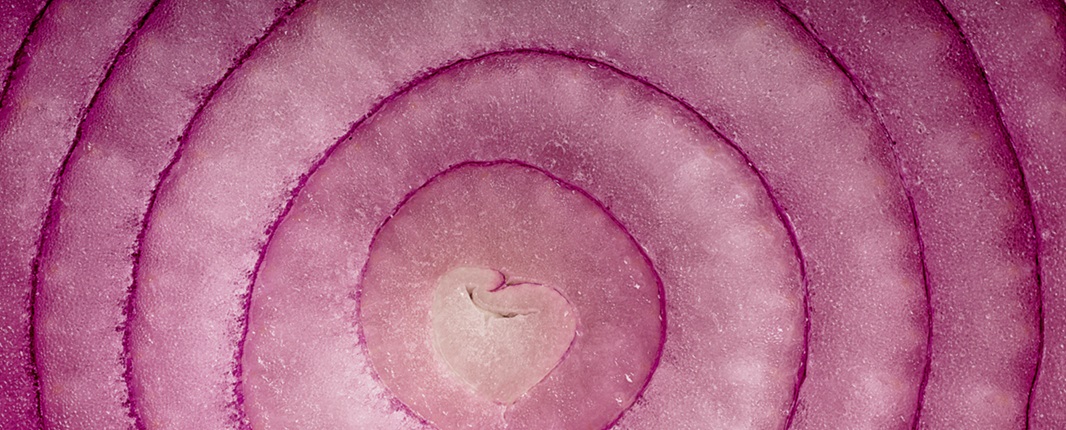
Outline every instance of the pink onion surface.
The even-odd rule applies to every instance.
[[[886,4],[864,0],[554,1],[148,0],[0,0],[0,196],[0,429],[530,428],[617,429],[1066,428],[1066,6],[1059,0],[899,0]]]

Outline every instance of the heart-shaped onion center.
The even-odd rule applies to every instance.
[[[431,310],[432,339],[437,354],[462,381],[470,385],[477,394],[500,404],[511,404],[544,378],[558,364],[574,340],[577,322],[572,305],[559,291],[549,286],[530,282],[508,283],[504,275],[496,270],[458,266],[439,279]]]

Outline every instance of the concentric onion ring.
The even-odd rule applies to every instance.
[[[560,413],[594,428],[623,412],[617,428],[930,428],[953,427],[1057,428],[1064,418],[1062,288],[1063,128],[1066,7],[1056,2],[906,1],[888,9],[857,0],[844,7],[815,0],[721,1],[692,4],[426,1],[402,5],[342,1],[210,3],[170,0],[80,3],[76,0],[0,2],[0,55],[11,57],[0,100],[0,253],[0,424],[5,428],[196,428],[461,426],[425,404],[502,404],[502,423],[563,426]],[[416,148],[428,142],[455,142],[445,160],[423,160],[414,152],[346,162],[358,175],[383,170],[377,186],[416,188],[435,174],[502,158],[520,160],[599,201],[663,278],[666,337],[660,364],[641,395],[622,393],[620,406],[579,408],[579,401],[533,402],[574,354],[557,352],[594,305],[579,311],[559,284],[465,262],[424,283],[435,285],[425,340],[459,382],[452,398],[421,403],[378,372],[423,373],[362,356],[394,341],[391,335],[363,345],[353,292],[362,266],[348,257],[370,253],[370,240],[336,242],[355,227],[337,220],[365,219],[360,229],[418,219],[410,233],[434,225],[430,218],[385,217],[401,198],[355,207],[336,190],[369,185],[323,181],[348,148]],[[722,155],[734,157],[715,183],[743,184],[749,215],[704,218],[678,209],[733,210],[726,198],[662,173]],[[647,118],[710,134],[672,149],[722,147],[711,154],[695,152],[665,164]],[[481,363],[458,344],[501,350],[508,363],[529,355],[531,373]],[[565,148],[593,148],[604,136],[629,145],[602,158]],[[506,183],[509,174],[458,176],[470,190]],[[477,336],[455,328],[485,316],[506,320]],[[629,154],[632,177],[602,176],[620,154]],[[699,294],[674,273],[706,278],[715,298]],[[686,243],[716,244],[706,259],[685,259]],[[595,86],[609,80],[645,95],[626,98]],[[484,152],[486,135],[517,143],[514,149]],[[514,189],[484,200],[523,202]],[[547,78],[576,65],[570,82]],[[548,340],[498,341],[536,332]],[[687,194],[683,204],[647,204]],[[428,250],[405,240],[404,253]],[[580,392],[567,382],[555,394]],[[482,238],[467,251],[489,249]],[[534,151],[552,140],[563,146]]]
[[[793,248],[759,180],[739,156],[688,111],[640,83],[627,79],[605,65],[532,51],[494,55],[450,67],[387,102],[314,172],[270,242],[254,289],[245,362],[252,423],[294,423],[311,415],[312,408],[342,404],[351,398],[368,398],[374,387],[337,379],[327,390],[321,387],[340,357],[322,355],[312,345],[328,341],[345,354],[360,357],[342,374],[357,375],[370,371],[355,339],[343,337],[345,321],[330,316],[355,313],[348,301],[366,256],[375,230],[397,201],[447,167],[469,160],[518,159],[550,167],[552,173],[598,197],[655,262],[660,260],[665,294],[686,305],[667,310],[667,344],[656,381],[674,390],[666,401],[690,406],[693,413],[708,413],[694,406],[714,402],[719,418],[761,425],[779,425],[787,418],[802,342],[802,300]],[[597,287],[575,298],[576,267],[597,266],[590,263],[570,266],[543,250],[532,253],[553,262],[559,273],[542,274],[547,284],[569,289],[584,330],[593,330],[593,313],[619,312],[595,301],[608,286],[643,295],[656,290],[648,280],[621,285],[586,282]],[[535,398],[523,410],[515,404],[516,423],[549,422],[559,406]],[[474,246],[487,238],[515,245],[491,227],[481,236],[466,234],[465,247],[445,254],[487,251],[507,255],[492,242]],[[566,380],[591,359],[587,338],[555,370]],[[397,308],[399,298],[389,299],[377,312],[412,312],[416,321],[429,315],[416,310],[433,295],[413,293],[411,307]],[[278,326],[304,333],[330,333],[292,344]],[[300,297],[309,290],[323,291],[313,306],[329,311],[314,313]],[[617,374],[606,372],[599,377],[640,383],[641,373]],[[657,306],[634,303],[627,314],[647,310],[658,316]],[[317,427],[345,427],[353,423],[338,421],[312,421]],[[659,405],[651,402],[634,419],[649,419]],[[720,379],[711,369],[729,369],[714,390],[703,381]],[[541,239],[562,244],[564,237],[544,229]],[[685,225],[685,237],[703,238],[692,243],[676,235],[678,225]],[[556,380],[544,389],[565,392],[567,385]],[[381,270],[409,273],[394,261]],[[640,264],[640,254],[628,257],[633,268]],[[603,115],[592,106],[604,106],[615,115]],[[655,114],[648,117],[638,106],[650,106]],[[589,418],[589,412],[575,412],[565,416]],[[405,337],[427,336],[409,328]],[[562,88],[554,92],[531,91],[540,88]],[[412,122],[422,125],[414,129],[401,126]],[[447,400],[462,395],[448,390]],[[534,268],[519,270],[530,278]],[[432,259],[407,257],[415,263]],[[272,369],[289,368],[280,375]],[[621,398],[623,407],[633,399]]]

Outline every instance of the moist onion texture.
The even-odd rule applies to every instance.
[[[1066,428],[1066,6],[1059,0],[992,2],[976,0],[723,0],[675,2],[249,0],[211,2],[180,0],[0,0],[0,198],[0,429],[736,429]]]

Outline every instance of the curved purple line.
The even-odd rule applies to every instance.
[[[739,155],[759,180],[772,204],[776,215],[785,228],[799,265],[803,294],[804,316],[803,349],[797,372],[792,405],[788,421],[795,412],[797,396],[806,376],[810,327],[809,286],[805,260],[793,225],[785,209],[776,198],[773,188],[748,155],[731,139],[726,136],[694,107],[683,99],[668,92],[657,86],[649,79],[625,71],[614,65],[598,60],[559,50],[540,48],[515,48],[496,51],[486,51],[467,58],[462,58],[422,73],[376,103],[314,161],[308,171],[301,175],[280,213],[266,230],[267,238],[260,249],[259,256],[252,271],[242,323],[243,330],[238,349],[242,355],[248,331],[248,315],[255,284],[267,250],[272,242],[277,228],[287,216],[300,192],[310,178],[331,156],[347,140],[369,119],[395,99],[406,94],[416,87],[451,69],[496,56],[523,54],[554,56],[595,65],[609,70],[623,77],[639,83],[655,93],[663,95],[690,113]],[[665,294],[659,279],[661,315],[663,322],[662,342],[666,339],[666,319]],[[639,392],[633,404],[637,403],[659,364],[657,358],[651,374]],[[422,423],[429,424],[399,401],[397,408],[407,411],[410,416],[418,418]],[[359,318],[360,291],[357,287],[353,298],[356,302],[356,318]],[[360,345],[365,348],[365,337],[360,326],[357,330]],[[412,196],[417,189],[411,191],[401,201],[397,209]],[[624,413],[604,428],[609,428],[621,419]],[[384,222],[374,232],[375,239]],[[648,258],[649,267],[654,267]],[[361,284],[363,274],[359,274]],[[242,379],[238,377],[239,385]]]
[[[886,135],[890,138],[902,182],[916,230],[919,248],[919,254],[922,261],[923,283],[925,288],[928,317],[926,356],[926,365],[919,388],[918,404],[912,419],[912,428],[918,429],[924,403],[924,397],[931,371],[931,357],[933,337],[933,318],[934,310],[930,301],[931,293],[925,256],[925,244],[921,233],[920,222],[910,188],[902,171],[902,162],[895,148],[896,143],[880,115],[880,111],[874,107],[864,87],[845,65],[828,47],[812,28],[779,0],[774,0],[782,10],[800,24],[831,60],[847,77],[861,97],[874,113],[875,119]],[[1000,107],[991,88],[984,69],[980,64],[972,46],[956,20],[949,12],[940,0],[935,0],[956,30],[978,68],[980,79],[988,89],[995,115],[997,125],[1004,137],[1012,160],[1020,178],[1023,202],[1026,207],[1036,243],[1034,258],[1037,289],[1039,330],[1038,347],[1042,360],[1044,343],[1042,282],[1040,272],[1040,257],[1042,243],[1036,218],[1033,210],[1031,192],[1013,141],[1003,121]],[[1029,428],[1029,417],[1032,400],[1032,392],[1035,386],[1041,360],[1039,358],[1033,378],[1026,408],[1026,428]]]
[[[1038,328],[1037,351],[1038,355],[1030,384],[1025,413],[1025,428],[1029,429],[1031,425],[1031,419],[1033,396],[1039,377],[1042,363],[1045,353],[1044,298],[1044,294],[1041,257],[1044,247],[1039,220],[1035,215],[1031,189],[1012,137],[1005,123],[1000,103],[989,80],[985,69],[968,37],[963,31],[961,25],[948,9],[942,0],[935,0],[958,34],[976,66],[981,81],[988,90],[988,97],[991,102],[997,125],[1003,135],[1013,162],[1019,174],[1023,201],[1029,215],[1029,222],[1033,232],[1035,245],[1034,265],[1037,288],[1036,292]]]
[[[604,429],[612,428],[630,407],[638,401],[652,379],[664,353],[667,334],[667,320],[665,294],[665,287],[650,257],[621,221],[612,213],[608,207],[584,189],[568,182],[545,169],[522,160],[512,159],[495,159],[486,161],[476,160],[469,160],[454,164],[438,172],[422,184],[408,192],[393,209],[388,217],[377,226],[368,247],[372,250],[380,232],[388,223],[418,192],[435,183],[448,174],[468,166],[489,167],[503,165],[515,165],[530,169],[544,175],[565,189],[577,192],[590,201],[603,213],[607,216],[616,227],[621,230],[638,251],[654,276],[658,291],[660,311],[660,338],[656,357],[651,366],[651,370],[631,403],[612,421]],[[361,320],[361,308],[359,304],[364,278],[370,266],[369,258],[360,273],[358,284],[355,289],[356,301],[356,321]],[[576,336],[570,343],[552,370],[556,369],[571,353],[575,342]],[[367,346],[362,323],[356,327],[360,346],[366,351]],[[515,54],[516,52],[498,52],[470,59],[470,64],[490,57]],[[424,423],[429,422],[404,405],[406,411]],[[491,291],[497,291],[508,286],[505,281]],[[376,381],[381,382],[377,374],[373,372],[372,376]],[[385,390],[391,393],[391,389],[383,384]],[[563,295],[564,301],[571,302]],[[550,287],[561,295],[557,289]],[[261,254],[265,255],[266,247]]]
[[[7,68],[4,76],[2,89],[0,89],[0,108],[2,108],[8,96],[11,85],[14,80],[14,74],[27,54],[26,50],[31,38],[36,32],[38,26],[43,19],[53,0],[47,0],[31,21],[26,33],[12,58],[12,62]],[[28,336],[30,345],[29,357],[31,362],[28,371],[33,381],[33,388],[35,393],[36,415],[36,428],[43,428],[43,417],[40,405],[40,378],[37,366],[34,326],[35,296],[34,288],[31,283]],[[31,279],[36,277],[36,257],[31,264]]]
[[[376,228],[368,248],[373,248],[381,230],[417,193],[450,173],[467,166],[489,167],[510,164],[530,169],[542,174],[566,189],[577,192],[597,206],[625,235],[638,251],[654,276],[658,291],[660,311],[660,338],[657,355],[651,366],[651,370],[631,403],[612,421],[603,428],[608,429],[613,427],[630,407],[638,401],[650,382],[661,361],[667,337],[666,293],[664,285],[651,259],[625,226],[608,207],[585,190],[562,179],[543,168],[518,159],[496,159],[488,161],[469,160],[454,164],[435,174],[420,186],[408,192],[393,209],[388,217]],[[361,295],[364,278],[370,266],[369,258],[361,271],[355,291],[357,298]],[[362,324],[358,324],[357,330],[360,346],[367,348]],[[569,356],[574,345],[573,338],[553,370]],[[489,54],[469,60],[472,63],[490,57],[515,54],[515,52]],[[357,322],[361,317],[361,309],[357,300],[356,315]],[[427,421],[408,409],[409,413],[419,418],[423,423]],[[378,376],[374,374],[373,379],[380,381]],[[506,286],[503,284],[494,291]],[[385,390],[391,391],[386,385]]]
[[[134,246],[131,284],[128,288],[123,313],[125,319],[120,328],[123,332],[123,344],[122,359],[125,369],[123,373],[127,388],[127,401],[129,408],[128,415],[135,420],[136,430],[145,430],[146,426],[138,411],[138,406],[132,384],[133,377],[131,348],[132,336],[131,324],[136,312],[135,306],[141,253],[146,233],[151,223],[151,214],[155,207],[160,190],[173,168],[184,152],[187,138],[203,112],[222,86],[227,82],[234,72],[245,64],[261,44],[275,32],[297,10],[308,0],[295,0],[291,5],[281,10],[271,25],[250,44],[237,58],[218,81],[210,87],[190,118],[178,139],[178,146],[165,167],[160,173],[150,195],[148,204],[140,223],[140,227]],[[238,422],[240,428],[246,427],[246,421],[241,408],[243,397],[238,391],[236,396],[237,414],[233,419]],[[235,370],[235,374],[239,374],[239,370]]]
[[[802,30],[815,42],[835,67],[844,74],[865,104],[869,107],[878,126],[889,140],[891,149],[908,207],[918,247],[918,252],[921,263],[922,279],[927,314],[926,323],[926,343],[924,360],[925,364],[919,384],[915,411],[911,417],[912,428],[917,429],[924,401],[924,397],[931,371],[931,356],[933,336],[933,310],[931,300],[931,289],[925,255],[925,246],[924,239],[921,234],[920,221],[914,201],[913,194],[903,170],[903,164],[896,148],[897,143],[889,131],[879,112],[873,105],[864,87],[842,60],[834,54],[812,28],[780,0],[773,0],[782,11],[797,23]]]
[[[37,357],[38,343],[36,334],[37,326],[37,301],[40,282],[40,266],[46,244],[51,242],[51,233],[58,218],[58,198],[66,172],[75,149],[81,141],[89,112],[93,110],[100,95],[109,81],[117,65],[127,53],[131,43],[162,0],[154,0],[136,23],[127,30],[126,38],[112,56],[103,77],[92,95],[88,104],[79,111],[75,135],[62,159],[59,167],[50,179],[52,186],[51,193],[43,222],[39,230],[35,246],[36,251],[31,264],[30,317],[29,335],[31,344],[30,355],[35,386],[35,400],[39,424],[43,428],[47,426],[44,415]],[[51,1],[42,9],[40,18]]]
[[[11,60],[12,61],[6,69],[3,81],[3,87],[0,91],[0,107],[3,107],[8,95],[13,76],[17,68],[21,65],[22,61],[27,56],[26,49],[32,36],[36,31],[39,24],[54,0],[47,0],[31,21],[26,33],[15,53]]]
[[[930,300],[930,283],[928,283],[928,271],[925,265],[925,242],[922,238],[918,212],[915,202],[903,172],[903,165],[900,161],[900,157],[895,147],[896,142],[888,131],[884,121],[878,111],[874,107],[869,95],[852,72],[826,45],[822,38],[810,28],[804,20],[780,0],[773,0],[777,7],[797,24],[807,34],[834,66],[838,68],[852,85],[855,90],[870,109],[878,126],[889,140],[900,180],[900,184],[907,199],[907,206],[912,224],[915,226],[915,237],[918,242],[918,255],[921,260],[922,274],[922,285],[925,295],[925,308],[926,312],[925,329],[925,366],[922,370],[922,378],[918,386],[918,403],[914,414],[911,418],[912,427],[917,428],[926,386],[930,377],[930,366],[932,362],[933,324],[933,306]],[[793,404],[792,411],[785,429],[791,428],[798,404]],[[797,403],[799,397],[797,392],[796,397]]]

